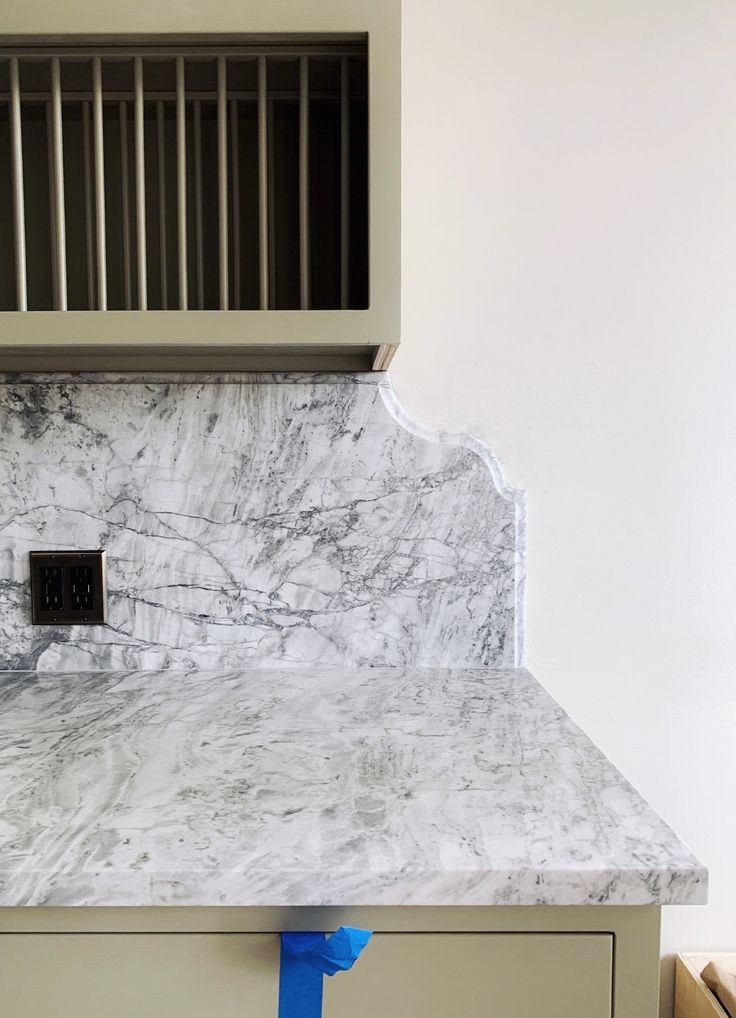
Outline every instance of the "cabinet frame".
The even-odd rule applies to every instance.
[[[369,119],[369,309],[338,311],[12,311],[0,313],[0,370],[159,370],[175,367],[180,370],[275,370],[288,366],[298,370],[386,370],[400,338],[401,0],[272,0],[213,0],[205,5],[183,5],[172,0],[120,0],[112,5],[93,0],[68,0],[62,5],[50,5],[44,0],[8,0],[0,17],[0,53],[35,45],[64,47],[71,39],[91,43],[101,40],[136,45],[143,39],[178,43],[196,33],[198,43],[257,36],[261,41],[278,41],[287,35],[294,43],[328,35],[347,40],[368,35]]]

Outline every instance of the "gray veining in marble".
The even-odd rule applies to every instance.
[[[121,377],[0,377],[0,668],[62,670],[189,668],[219,669],[267,666],[514,666],[523,662],[524,496],[506,486],[491,453],[475,439],[422,429],[404,416],[385,376],[292,375]],[[99,547],[107,549],[109,569],[109,626],[80,628],[30,627],[28,551]]]
[[[7,673],[0,675],[0,905],[590,905],[696,904],[706,900],[707,872],[689,851],[526,670],[313,669],[120,673]]]

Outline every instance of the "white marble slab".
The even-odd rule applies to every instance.
[[[692,904],[705,901],[708,876],[703,866],[525,670],[312,669],[220,672],[10,673],[0,674],[0,905],[595,905]]]
[[[490,451],[474,438],[419,427],[402,412],[385,375],[68,376],[0,376],[0,668],[56,670],[283,667],[317,663],[338,666],[513,666],[523,662],[524,494],[507,486]],[[108,550],[109,626],[31,627],[28,551],[100,547]]]

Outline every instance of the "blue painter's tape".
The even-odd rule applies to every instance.
[[[328,938],[322,933],[315,932],[295,933],[282,933],[281,943],[279,995],[279,1018],[322,1018],[323,974],[332,975],[351,968],[372,935],[370,931],[346,927],[341,927]]]
[[[298,953],[292,953],[284,938],[289,937],[291,946],[306,950],[325,940],[325,933],[298,933],[296,934],[282,934],[280,958],[279,1005],[278,1018],[322,1018],[323,976],[321,971],[300,958]]]

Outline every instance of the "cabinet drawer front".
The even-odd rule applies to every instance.
[[[5,1018],[199,1018],[276,1018],[278,1007],[279,937],[273,934],[166,934],[0,934],[0,1014]],[[611,1018],[612,936],[589,934],[427,934],[375,934],[353,971],[325,980],[324,1018],[527,1018],[536,1011],[548,1018]]]
[[[388,934],[374,937],[347,978],[326,979],[324,1018],[511,1018],[529,1018],[534,1014],[548,1018],[610,1018],[612,994],[612,936],[605,934]]]
[[[273,1018],[277,1015],[279,944],[278,935],[244,934],[10,934],[0,936],[0,1014],[5,1018],[213,1018]]]

